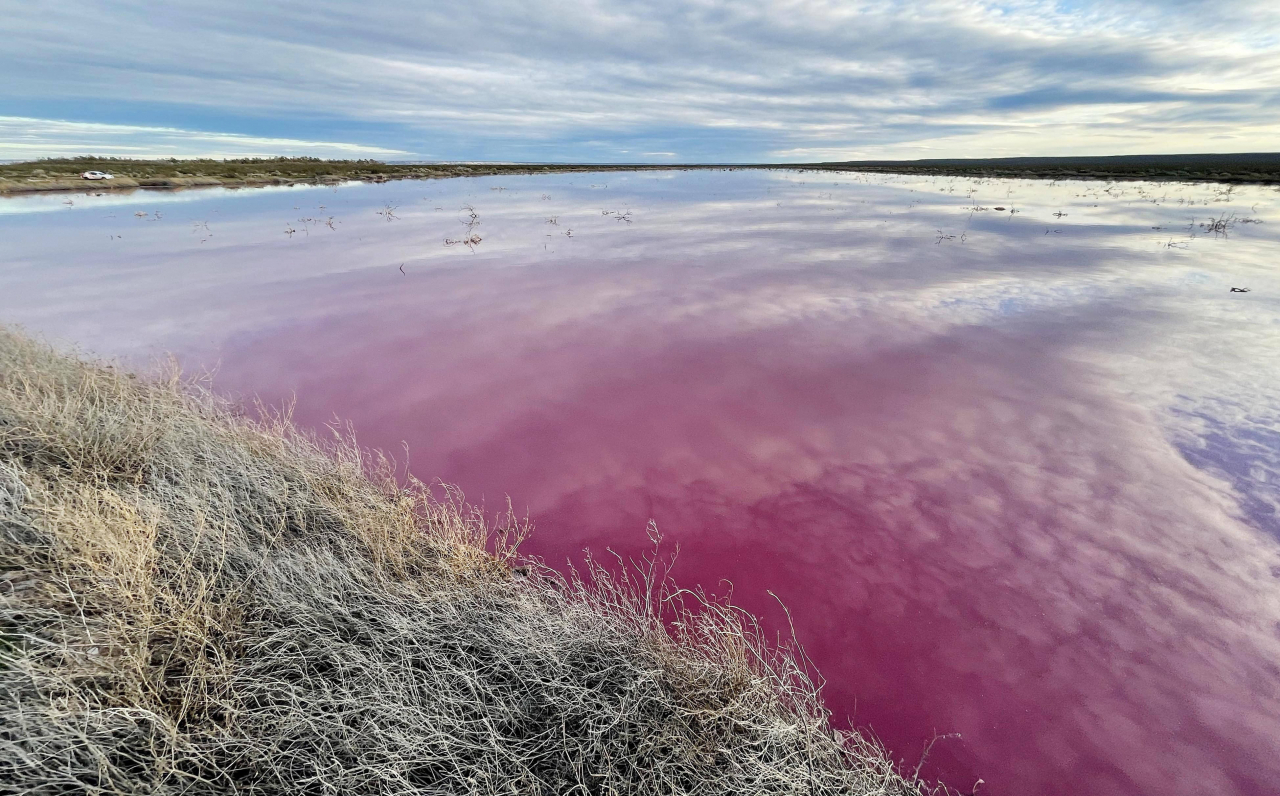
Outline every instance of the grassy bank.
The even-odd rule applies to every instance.
[[[1280,183],[1280,153],[1236,154],[1135,155],[1072,157],[1022,157],[979,159],[930,159],[907,161],[862,161],[813,164],[811,168],[835,171],[856,171],[943,176],[1056,179],[1184,181],[1191,182]]]
[[[391,164],[370,160],[349,161],[296,158],[217,160],[210,159],[161,160],[80,157],[0,164],[0,194],[48,191],[94,191],[147,188],[227,187],[339,182],[352,180],[378,182],[399,179],[428,179],[467,176],[555,173],[586,171],[640,170],[667,167],[599,165],[594,166],[535,164],[440,164],[425,165]],[[95,170],[111,173],[115,180],[84,181],[79,174]]]
[[[337,437],[322,443],[281,421],[256,421],[172,376],[149,381],[66,355],[0,328],[0,781],[12,792],[130,794],[920,794],[924,787],[899,776],[880,750],[860,735],[832,732],[815,689],[794,656],[766,645],[750,619],[717,602],[686,610],[649,574],[611,575],[597,568],[568,579],[517,558],[522,529],[508,522],[496,527],[458,501],[437,501],[420,484],[399,484],[386,462]]]

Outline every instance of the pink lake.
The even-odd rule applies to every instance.
[[[295,418],[308,427],[350,421],[362,443],[389,451],[418,478],[458,484],[472,501],[529,514],[537,529],[526,550],[557,566],[609,547],[626,557],[645,550],[648,519],[681,549],[672,573],[681,584],[727,593],[778,632],[788,627],[777,599],[792,611],[796,635],[823,676],[833,723],[874,733],[910,769],[938,735],[922,771],[965,793],[994,794],[1273,794],[1280,779],[1280,286],[1275,189],[1137,183],[1047,182],[736,171],[538,176],[282,189],[0,199],[0,320],[135,366],[168,351],[233,395],[296,402]],[[1225,237],[1197,226],[1225,214],[1236,218]],[[445,245],[475,232],[478,245]]]

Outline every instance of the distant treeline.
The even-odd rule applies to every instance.
[[[168,188],[286,184],[301,182],[380,181],[411,178],[425,179],[464,176],[552,173],[578,171],[636,170],[668,167],[647,165],[508,164],[496,163],[390,163],[374,160],[329,160],[305,157],[290,158],[196,159],[139,159],[84,156],[0,164],[0,193],[40,191],[137,188]],[[89,183],[79,177],[85,171],[101,171],[111,173],[115,179]]]
[[[814,168],[900,173],[1003,177],[1119,179],[1150,179],[1237,182],[1280,182],[1280,153],[1133,155],[1065,157],[1017,157],[978,159],[926,159],[907,161],[856,161],[813,164]]]
[[[1210,181],[1244,183],[1280,183],[1280,153],[1239,154],[1131,155],[1096,157],[1022,157],[978,159],[881,160],[813,163],[737,164],[573,164],[485,163],[390,163],[374,160],[328,160],[308,157],[223,159],[134,159],[87,156],[0,164],[0,193],[36,191],[137,188],[167,188],[283,184],[299,182],[382,181],[394,179],[579,172],[709,169],[790,169],[988,177]],[[114,180],[88,183],[79,177],[84,171],[105,171],[114,175]]]
[[[48,176],[77,176],[84,171],[97,170],[130,177],[189,176],[219,176],[231,178],[267,175],[298,177],[340,176],[345,177],[414,175],[423,172],[441,172],[525,173],[543,171],[632,169],[653,167],[648,165],[475,163],[390,163],[373,159],[341,160],[300,157],[219,159],[207,158],[177,159],[143,159],[88,156],[56,158],[0,164],[0,178],[23,177],[38,173]]]

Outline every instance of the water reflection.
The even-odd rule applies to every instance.
[[[828,680],[829,705],[912,762],[932,734],[961,733],[934,746],[928,769],[964,789],[980,776],[986,793],[1264,793],[1280,776],[1280,554],[1276,545],[1279,280],[1273,271],[1275,191],[1147,184],[1047,183],[747,172],[545,176],[208,194],[160,207],[144,195],[0,218],[8,252],[0,279],[0,317],[128,359],[175,349],[191,364],[220,363],[217,384],[279,401],[295,391],[304,423],[352,418],[364,442],[396,451],[407,440],[413,472],[460,483],[471,498],[527,506],[539,526],[534,551],[559,562],[588,546],[637,551],[650,516],[682,547],[675,574],[685,583],[732,583],[737,601],[784,627],[770,588],[794,611],[797,633]],[[1235,214],[1236,223],[1219,231],[1199,225]],[[298,228],[298,218],[332,218],[334,223]]]

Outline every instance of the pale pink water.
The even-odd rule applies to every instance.
[[[538,528],[529,549],[554,564],[609,546],[626,556],[643,551],[650,517],[679,548],[675,579],[724,593],[780,631],[788,626],[770,590],[792,611],[797,636],[824,676],[835,723],[869,728],[912,768],[929,738],[942,735],[923,770],[965,792],[1004,794],[1266,794],[1280,781],[1280,554],[1276,542],[1279,281],[1271,269],[1276,240],[1267,224],[1241,225],[1228,240],[1190,235],[1192,217],[1230,208],[1205,187],[1123,186],[1106,195],[1099,184],[820,179],[795,173],[690,173],[412,183],[273,193],[130,198],[131,204],[0,216],[0,229],[15,241],[0,281],[0,316],[114,356],[176,349],[190,365],[219,363],[218,386],[280,402],[295,393],[301,423],[351,420],[364,443],[396,452],[416,476],[459,484],[472,500],[529,511]],[[458,234],[460,205],[476,207],[484,240],[473,253],[441,243]],[[294,218],[332,215],[338,225],[284,235]],[[1269,194],[1234,198],[1248,210]],[[1017,215],[973,207],[1016,206]],[[396,204],[395,221],[374,213]]]

